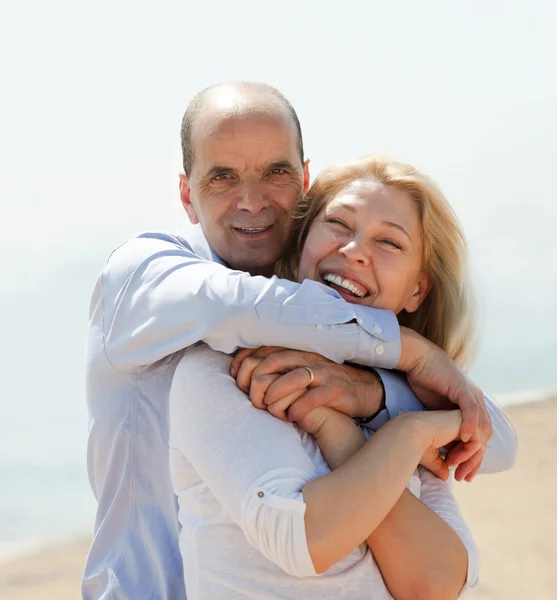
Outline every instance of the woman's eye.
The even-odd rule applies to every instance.
[[[378,241],[381,243],[397,249],[400,250],[403,248],[396,242],[392,240],[387,239],[383,239]]]
[[[327,220],[326,218],[326,222],[331,224],[340,226],[342,228],[346,229],[350,229],[350,227],[345,223],[337,219],[332,218],[328,218]]]

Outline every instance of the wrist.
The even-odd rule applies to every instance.
[[[380,411],[386,408],[385,397],[385,390],[380,374],[373,368],[368,366],[364,367],[359,365],[344,365],[350,369],[350,376],[357,399],[353,412],[349,415],[358,422],[368,422],[374,419]]]
[[[421,412],[406,412],[398,415],[389,421],[389,423],[404,431],[404,436],[407,441],[408,450],[415,452],[420,458],[431,444],[431,436],[428,431],[427,424],[423,417],[427,413]]]
[[[419,360],[427,353],[427,340],[410,328],[400,326],[401,352],[400,359],[396,369],[407,373],[411,371],[415,368]]]
[[[378,416],[378,414],[386,408],[386,397],[385,388],[381,377],[375,369],[369,367],[369,381],[362,385],[361,395],[362,393],[361,410],[359,413],[354,415],[354,420],[360,424],[368,423]]]
[[[343,413],[328,407],[325,407],[314,410],[320,411],[319,420],[313,428],[313,431],[309,432],[314,438],[318,442],[324,438],[327,438],[331,436],[339,436],[341,431],[345,430],[346,427],[355,426],[352,420],[352,418]]]
[[[341,417],[350,418],[332,408],[326,406],[324,407],[317,407],[308,412],[301,420],[297,421],[297,425],[304,431],[310,434],[317,439],[320,435],[325,434],[338,423]]]

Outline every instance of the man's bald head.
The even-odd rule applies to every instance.
[[[286,116],[292,123],[297,133],[301,164],[305,162],[301,126],[297,115],[292,105],[278,90],[266,84],[246,82],[232,82],[210,86],[196,95],[190,103],[183,117],[181,131],[181,138],[184,172],[189,177],[191,172],[194,156],[194,146],[195,132],[198,126],[209,127],[214,120],[238,117],[270,115],[275,114]]]

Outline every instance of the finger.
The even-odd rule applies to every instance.
[[[330,405],[331,401],[331,394],[326,387],[319,387],[315,388],[311,388],[300,396],[288,409],[288,417],[289,421],[294,422],[300,421],[313,409],[323,406]]]
[[[268,411],[274,416],[284,421],[288,421],[287,411],[291,404],[296,401],[303,392],[298,391],[291,394],[277,401],[268,407]]]
[[[230,374],[232,377],[236,377],[242,363],[246,358],[256,352],[257,348],[243,348],[238,351],[233,358],[230,367]]]
[[[449,469],[446,463],[438,453],[434,458],[426,457],[423,458],[421,464],[430,471],[442,480],[446,481],[449,476]]]
[[[311,359],[311,353],[301,352],[300,351],[283,349],[279,352],[272,353],[266,357],[259,367],[258,374],[285,373],[289,372],[301,366],[310,366]],[[313,364],[311,366],[313,369]]]
[[[472,482],[474,478],[477,474],[481,466],[481,460],[480,463],[471,471],[469,475],[465,478],[467,482]]]
[[[492,438],[493,432],[491,417],[488,410],[485,402],[485,398],[483,398],[483,401],[480,407],[480,424],[479,428],[482,433],[484,441],[487,442]]]
[[[457,403],[462,413],[463,420],[460,429],[460,439],[464,442],[468,442],[478,428],[479,420],[479,412],[480,412],[477,400],[470,386],[465,386],[457,398]]]
[[[271,386],[274,381],[284,377],[279,374],[270,374],[272,375],[254,376],[252,378],[249,393],[250,400],[256,408],[265,409],[267,408],[265,401],[267,389]],[[282,397],[286,395],[285,393]]]
[[[484,452],[480,449],[469,459],[465,462],[459,465],[455,472],[455,480],[460,481],[470,476],[474,470],[480,466],[483,459]]]
[[[266,391],[265,398],[265,404],[269,405],[286,396],[296,391],[306,391],[311,381],[311,376],[306,368],[301,367],[282,375],[271,384]],[[314,375],[314,379],[312,385],[318,384],[317,369],[312,369]]]
[[[273,352],[275,352],[282,349],[280,347],[270,346],[265,346],[257,348],[244,348],[239,350],[233,358],[230,367],[230,373],[232,377],[236,377],[236,375],[239,371],[242,363],[246,358],[255,354],[261,358],[264,358]]]
[[[449,451],[446,458],[448,466],[454,466],[462,464],[471,458],[483,445],[481,441],[477,439],[474,439],[465,443],[462,442]]]
[[[246,393],[249,393],[251,385],[253,373],[257,367],[264,359],[253,355],[245,357],[241,364],[237,373],[236,380],[237,387]]]

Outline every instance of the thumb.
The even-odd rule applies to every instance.
[[[449,469],[446,463],[437,451],[432,452],[428,451],[422,459],[421,464],[436,476],[445,481],[449,478]]]

